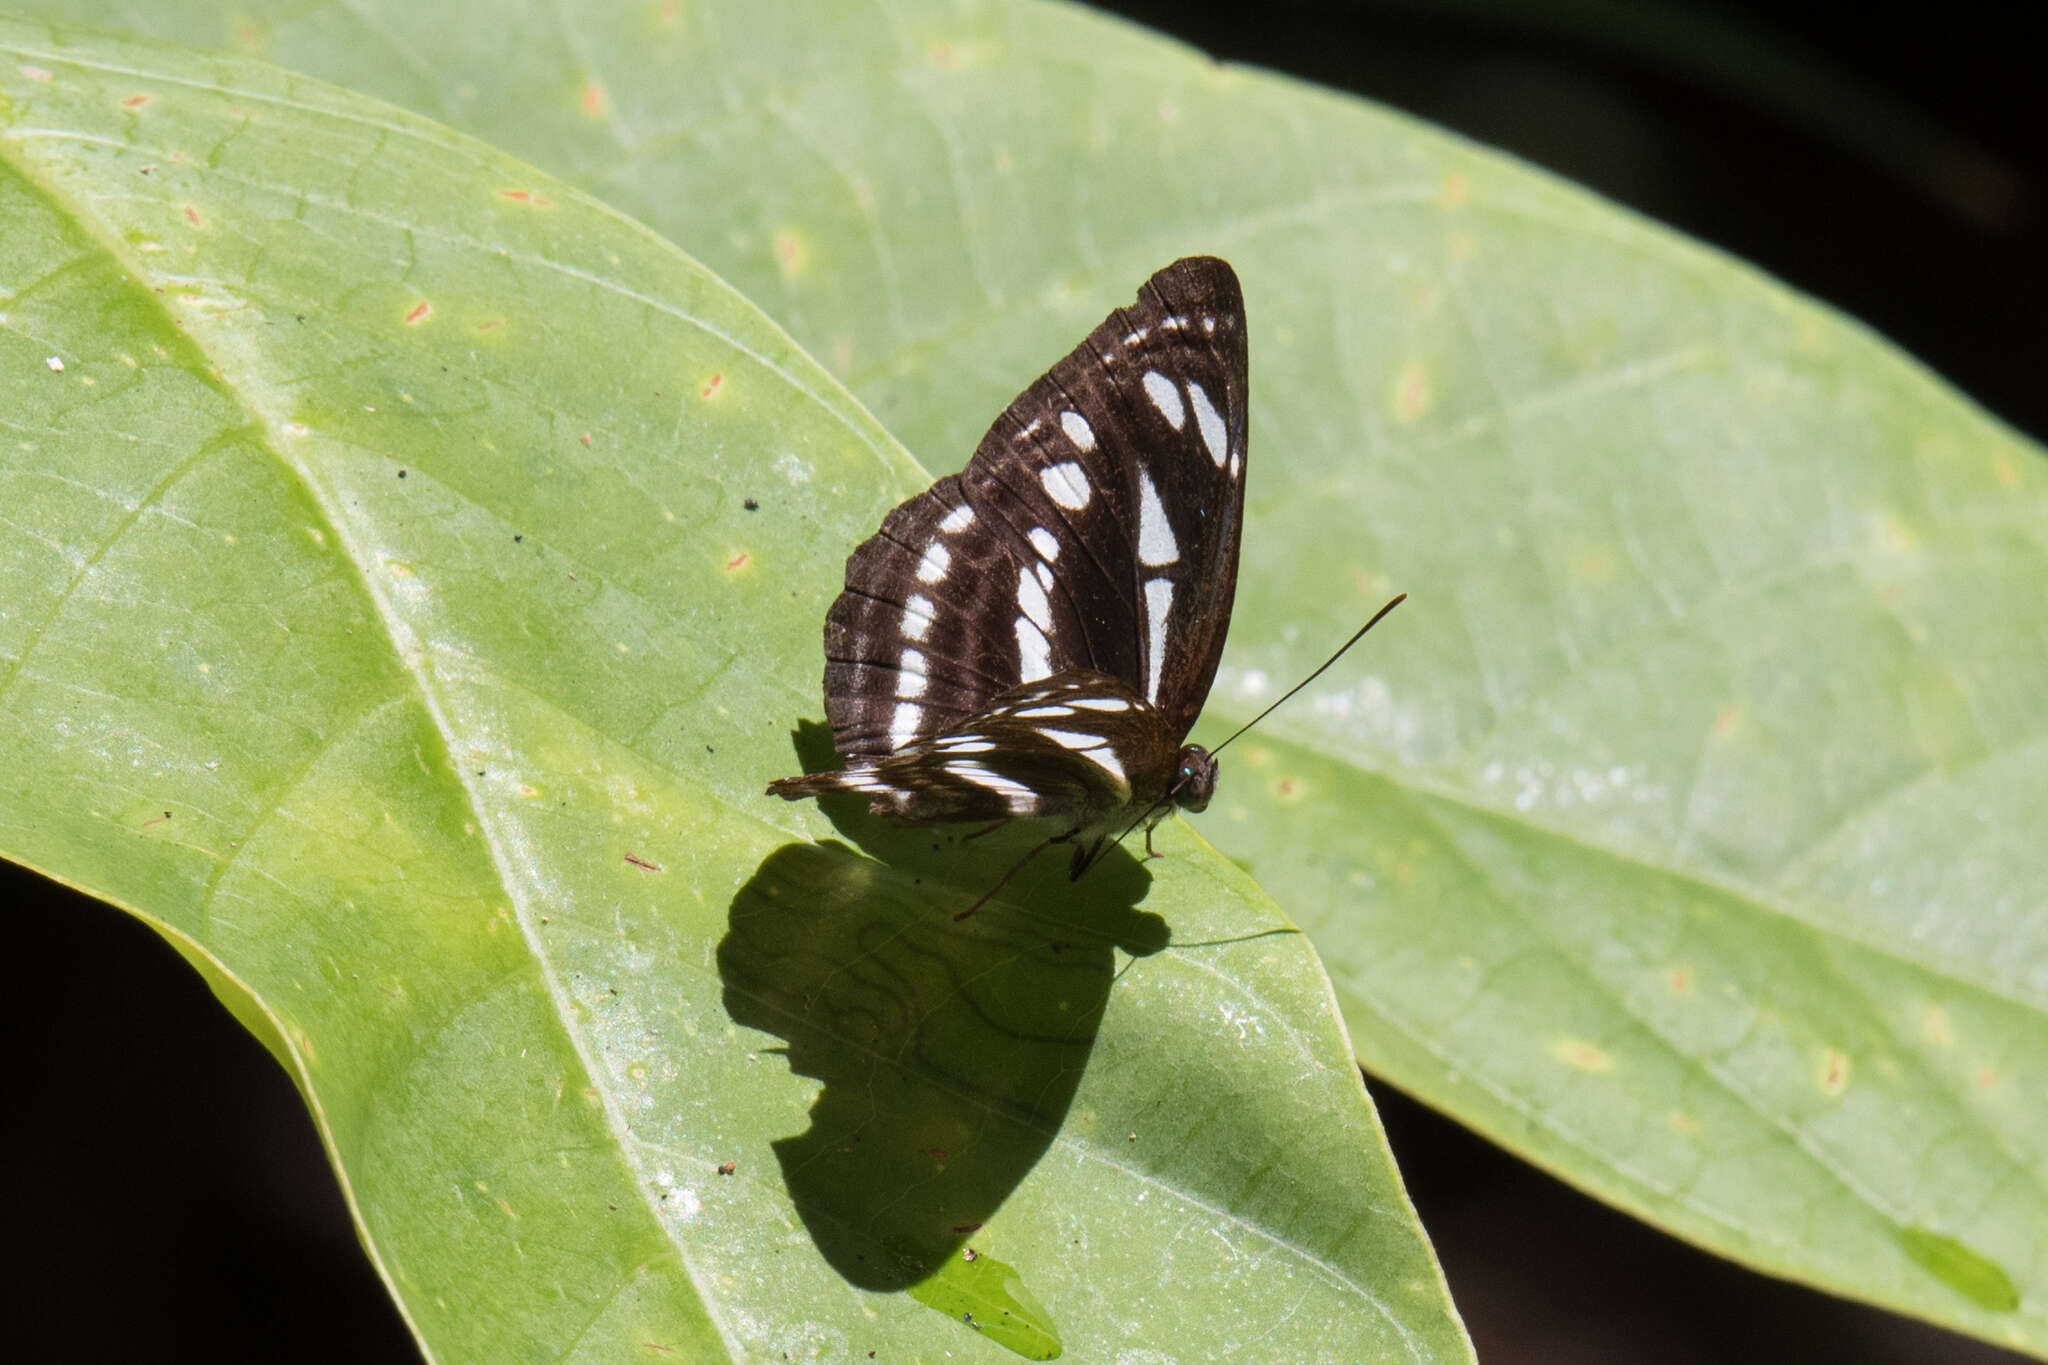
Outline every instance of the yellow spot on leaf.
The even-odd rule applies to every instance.
[[[1618,563],[1617,557],[1609,547],[1596,547],[1581,550],[1571,559],[1571,572],[1577,581],[1587,584],[1606,584],[1613,580]]]
[[[792,228],[783,228],[774,235],[773,249],[778,268],[785,279],[794,279],[808,271],[811,257],[810,247],[802,235]]]
[[[1551,1048],[1553,1056],[1576,1069],[1595,1074],[1603,1074],[1613,1071],[1615,1064],[1611,1054],[1588,1041],[1572,1038],[1564,1038],[1556,1041]]]
[[[1741,729],[1745,716],[1744,708],[1734,703],[1726,703],[1719,709],[1711,726],[1712,737],[1725,741]]]
[[[1687,994],[1691,987],[1691,979],[1688,969],[1682,967],[1672,968],[1668,978],[1670,990],[1673,994],[1682,995]]]
[[[1439,183],[1438,196],[1439,203],[1448,208],[1456,208],[1462,206],[1469,194],[1469,180],[1462,172],[1452,172],[1442,177]]]
[[[1700,1130],[1700,1123],[1697,1116],[1683,1111],[1672,1111],[1668,1117],[1668,1123],[1672,1130],[1688,1137],[1697,1136]]]
[[[1396,376],[1391,395],[1391,402],[1396,419],[1404,423],[1411,423],[1418,420],[1428,412],[1433,402],[1433,394],[1427,369],[1421,361],[1410,361]]]
[[[1849,1057],[1837,1049],[1830,1048],[1824,1052],[1818,1077],[1819,1088],[1824,1095],[1835,1097],[1844,1093],[1850,1081],[1851,1065]]]
[[[1283,776],[1273,783],[1272,790],[1275,799],[1283,803],[1292,804],[1302,799],[1304,784],[1297,778],[1290,776]]]
[[[2001,486],[2010,489],[2018,486],[2021,476],[2019,465],[2010,452],[2001,450],[1992,459],[1992,473],[1994,478]]]
[[[608,108],[608,99],[605,88],[601,82],[592,81],[585,84],[580,94],[579,101],[580,112],[586,117],[597,118],[604,116]]]
[[[1946,1012],[1938,1005],[1930,1003],[1923,1008],[1921,1023],[1921,1032],[1926,1041],[1937,1046],[1949,1046],[1954,1040],[1952,1027]]]
[[[422,324],[431,318],[433,311],[431,303],[422,300],[406,313],[404,319],[405,325],[414,326]]]
[[[1907,525],[1895,517],[1888,514],[1881,514],[1875,518],[1874,531],[1879,546],[1886,552],[1895,554],[1908,552],[1918,546],[1919,538]]]
[[[723,373],[713,373],[700,387],[700,397],[707,400],[713,399],[720,394],[725,383]]]

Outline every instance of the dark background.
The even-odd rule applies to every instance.
[[[1349,89],[1519,154],[1751,261],[1873,325],[2026,433],[2046,432],[2042,126],[2048,126],[2048,88],[2026,5],[1517,3],[1284,0],[1214,7],[1149,1],[1108,6],[1216,53]],[[374,1361],[410,1359],[411,1341],[361,1254],[309,1118],[286,1076],[170,949],[138,921],[0,864],[12,965],[4,1017],[18,1076],[0,1138],[0,1205],[9,1237],[0,1358],[77,1361],[162,1357]],[[1386,1087],[1374,1085],[1392,1145],[1485,1362],[1986,1362],[2018,1359],[1948,1333],[1746,1272],[1662,1236],[1514,1160]]]

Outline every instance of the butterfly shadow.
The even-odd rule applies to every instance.
[[[821,804],[845,839],[786,844],[770,854],[733,899],[717,958],[726,1009],[735,1022],[780,1036],[791,1071],[823,1082],[805,1131],[772,1143],[792,1202],[818,1249],[850,1283],[871,1291],[903,1290],[937,1271],[1001,1205],[1045,1153],[1064,1121],[1095,1041],[1117,968],[1115,950],[1149,956],[1170,940],[1164,920],[1134,908],[1152,879],[1136,858],[1118,849],[1070,884],[1064,856],[1043,856],[972,916],[955,921],[1043,832],[1000,830],[983,839],[963,840],[959,831],[893,827],[867,813],[860,798],[829,798]],[[797,732],[799,755],[812,769],[830,762],[829,734],[817,753],[819,726]]]

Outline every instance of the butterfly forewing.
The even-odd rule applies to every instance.
[[[848,560],[845,589],[826,618],[826,705],[837,748],[853,769],[869,766],[923,738],[968,733],[1001,695],[1016,687],[1087,671],[1114,678],[1143,703],[1163,749],[1175,749],[1201,709],[1222,649],[1234,593],[1245,465],[1246,343],[1241,292],[1229,265],[1213,258],[1188,258],[1153,275],[1132,306],[1114,311],[1083,343],[1024,391],[996,421],[965,470],[899,506]],[[1098,766],[1067,752],[1042,764],[1080,774],[1069,782],[1048,771],[1016,777],[1060,790],[1034,790],[1035,814],[1057,814]],[[1005,814],[1022,814],[1013,793],[985,790],[893,811],[905,819],[974,819],[998,795]],[[969,805],[974,813],[936,815],[926,810]]]

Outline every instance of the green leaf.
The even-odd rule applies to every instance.
[[[0,22],[0,409],[7,413],[0,499],[0,850],[155,924],[295,1074],[329,1145],[369,1250],[428,1354],[450,1358],[1010,1358],[1174,1342],[1224,1356],[1251,1339],[1271,1358],[1467,1359],[1470,1352],[1372,1117],[1327,981],[1305,941],[1246,877],[1183,830],[1149,868],[1126,854],[1071,893],[1054,867],[960,925],[950,921],[1015,855],[766,799],[763,783],[816,757],[818,625],[846,548],[927,476],[834,380],[739,294],[617,211],[443,127],[258,62]],[[981,1244],[1003,1258],[967,1281],[952,1266]]]
[[[1741,267],[1524,168],[1362,103],[1215,63],[1084,11],[1037,5],[612,5],[563,32],[554,9],[496,5],[482,23],[449,6],[294,4],[152,7],[150,20],[192,41],[236,45],[416,104],[552,167],[693,251],[787,326],[934,470],[959,466],[999,406],[1150,271],[1182,251],[1221,251],[1243,275],[1251,313],[1255,466],[1233,643],[1202,734],[1214,738],[1301,674],[1396,587],[1415,597],[1321,685],[1226,757],[1222,792],[1201,825],[1308,929],[1333,972],[1360,1056],[1377,1072],[1611,1202],[1744,1263],[2048,1355],[2048,1124],[2048,919],[2041,911],[2045,707],[2041,455],[1858,327]]]

